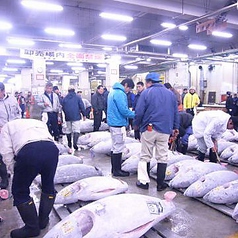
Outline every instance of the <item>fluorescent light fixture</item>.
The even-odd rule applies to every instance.
[[[55,69],[50,70],[51,73],[63,73],[63,70]]]
[[[125,65],[124,68],[129,69],[138,69],[138,66],[134,65]]]
[[[9,76],[5,74],[0,74],[0,78],[5,78]]]
[[[0,78],[0,82],[3,82],[5,79],[6,78]]]
[[[45,28],[45,30],[44,31],[49,34],[55,35],[66,36],[71,36],[75,35],[75,32],[71,30],[67,29],[59,28]]]
[[[70,68],[74,71],[82,71],[86,69],[83,67],[72,67]]]
[[[46,2],[29,0],[24,0],[20,2],[22,3],[21,4],[25,7],[37,10],[50,11],[62,11],[63,9],[64,8],[60,5],[50,3]]]
[[[161,25],[162,27],[171,29],[176,27],[176,25],[172,23],[164,22],[165,23],[161,23]]]
[[[99,14],[100,17],[113,20],[124,21],[129,22],[133,21],[133,18],[129,16],[117,14],[108,13],[104,12],[103,12]]]
[[[184,31],[188,30],[188,26],[184,25],[180,25],[182,26],[179,26],[179,29],[183,31]]]
[[[188,58],[188,55],[186,54],[179,53],[175,53],[171,56],[178,58]]]
[[[46,62],[46,65],[54,65],[54,62]]]
[[[2,71],[16,72],[19,70],[16,68],[11,68],[5,67],[1,69],[3,70]]]
[[[32,46],[36,43],[33,41],[28,39],[18,38],[8,38],[7,40],[9,44],[24,46]]]
[[[146,60],[147,62],[151,62],[151,58],[147,58]]]
[[[121,56],[119,55],[113,55],[112,54],[111,59],[116,60],[121,60]]]
[[[105,64],[97,64],[97,67],[102,68],[106,68],[108,66]]]
[[[2,47],[0,47],[0,55],[6,54],[6,49]]]
[[[106,72],[104,71],[97,71],[98,74],[106,74]]]
[[[105,34],[101,36],[102,38],[106,40],[121,41],[125,41],[127,38],[125,36],[119,35],[115,35]]]
[[[78,44],[59,44],[59,47],[69,48],[76,49],[81,49],[82,47],[82,45]]]
[[[8,58],[7,63],[12,64],[24,64],[27,62],[25,60],[19,59],[9,59]]]
[[[102,49],[106,51],[112,51],[112,48],[110,47],[103,47]]]
[[[205,50],[208,48],[204,45],[194,44],[190,44],[189,43],[188,48],[196,50]]]
[[[79,67],[83,66],[83,63],[79,62],[68,62],[67,65],[70,66],[75,67]]]
[[[233,35],[230,33],[217,31],[213,31],[212,34],[212,35],[220,37],[229,38],[231,38]]]
[[[152,39],[154,40],[150,40],[151,43],[157,45],[168,46],[172,45],[172,42],[163,40],[158,40]]]
[[[4,22],[0,21],[0,30],[8,30],[12,28],[12,25],[10,23],[6,22]]]

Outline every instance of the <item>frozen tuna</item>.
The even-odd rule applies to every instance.
[[[197,139],[193,136],[195,135],[190,135],[188,139],[188,151],[195,150],[198,148],[197,141]]]
[[[77,210],[65,218],[51,229],[44,237],[47,238],[65,237],[70,238],[78,237],[96,238],[136,238],[140,237],[145,233],[153,226],[174,212],[175,208],[173,202],[160,199],[156,197],[152,197],[138,194],[118,194],[120,195],[115,195],[104,198],[89,204]]]
[[[238,174],[234,173],[236,172],[228,171],[216,171],[214,172],[213,172],[203,176],[198,180],[192,184],[185,190],[184,195],[190,197],[202,197],[211,190],[216,187],[224,184],[231,181],[236,180],[238,179]]]
[[[94,157],[95,152],[96,153],[103,154],[110,154],[112,147],[112,142],[111,138],[105,141],[102,141],[93,146],[90,150],[93,157]],[[127,137],[126,136],[125,141],[126,144],[131,143],[140,143],[133,138]]]
[[[228,204],[237,203],[238,201],[238,180],[234,180],[234,181],[229,182],[221,186],[219,186],[213,189],[204,196],[203,199],[210,202],[218,204]]]
[[[133,155],[137,154],[141,152],[141,143],[136,142],[134,143],[128,143],[125,145],[126,147],[123,154],[122,158],[125,159],[126,159]]]
[[[227,141],[223,139],[219,139],[221,140],[218,140],[218,153],[219,155],[227,148],[235,144],[232,142]]]
[[[193,165],[193,166],[186,170],[181,170],[183,171],[179,173],[170,181],[169,185],[172,187],[177,188],[186,188],[196,181],[201,177],[206,174],[213,172],[222,170],[226,170],[227,169],[223,166],[218,164],[207,162],[200,162],[202,163],[197,163]]]
[[[63,144],[56,142],[54,142],[57,147],[59,150],[59,154],[61,155],[62,154],[66,154],[70,153],[70,148],[67,146]]]
[[[59,155],[58,160],[58,167],[60,166],[72,164],[82,164],[83,162],[83,157],[78,157],[73,155],[69,155],[63,154],[64,155]]]
[[[232,129],[234,130],[227,130],[222,134],[221,138],[227,141],[237,141],[238,137],[238,132],[237,134],[236,130]]]
[[[236,205],[234,210],[232,216],[236,221],[237,223],[238,221],[238,202],[237,205]]]
[[[98,143],[102,141],[105,141],[111,138],[111,136],[110,132],[106,131],[98,131],[94,132],[88,133],[79,137],[77,144],[82,145],[87,145],[88,147],[92,147]]]
[[[125,192],[128,190],[128,184],[122,180],[111,177],[98,176],[94,176],[96,177],[93,177],[82,179],[73,183],[69,185],[64,188],[59,192],[57,194],[55,202],[57,204],[68,204],[76,202],[79,200],[84,201],[94,201],[108,196],[117,194]]]
[[[190,169],[195,165],[193,164],[201,163],[203,162],[193,159],[189,159],[187,160],[182,160],[178,162],[172,164],[167,167],[166,172],[165,180],[170,180],[174,178],[177,174],[181,172],[182,173],[189,170]]]
[[[88,120],[88,119],[84,121],[81,121],[80,124],[80,130],[82,133],[93,132],[93,122],[94,124],[93,120]],[[101,131],[105,131],[109,129],[109,127],[106,123],[102,122],[100,127],[99,130]]]
[[[222,159],[227,159],[231,157],[234,153],[238,152],[238,145],[236,144],[234,144],[230,146],[223,151],[220,156]]]
[[[230,162],[236,164],[238,164],[238,151],[237,151],[227,160]]]

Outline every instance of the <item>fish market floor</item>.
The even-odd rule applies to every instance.
[[[171,238],[175,237],[198,238],[238,238],[238,224],[230,217],[194,199],[186,197],[180,192],[176,190],[177,194],[174,200],[175,205],[177,206],[178,210],[174,216],[163,224],[166,228],[172,230],[172,233],[168,236],[164,236]],[[23,223],[15,207],[12,207],[12,198],[0,201],[0,216],[4,219],[0,224],[0,238],[9,238],[11,229],[19,228]],[[110,157],[103,155],[96,155],[95,158],[91,158],[89,150],[82,150],[74,153],[77,156],[83,156],[84,164],[92,165],[101,168],[105,176],[110,175]],[[157,192],[156,187],[156,183],[154,179],[151,179],[149,190],[138,189],[135,185],[137,178],[135,174],[121,179],[128,183],[129,187],[128,193],[135,193],[153,196],[162,198],[165,192],[172,189],[168,188],[162,192]],[[39,237],[43,237],[54,225],[60,221],[58,216],[55,211],[52,211],[50,217],[50,224],[46,229],[42,231]],[[31,193],[38,207],[39,204],[39,196],[40,192],[38,187],[34,183],[31,189]],[[152,238],[154,236],[147,236]],[[157,235],[153,238],[159,237]]]

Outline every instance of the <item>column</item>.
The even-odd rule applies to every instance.
[[[24,94],[24,92],[32,91],[32,69],[27,68],[23,68],[21,71],[21,90]]]
[[[39,95],[43,93],[44,91],[45,86],[46,82],[46,67],[45,60],[43,59],[34,59],[33,61],[32,68],[33,72],[32,83],[32,87],[34,87],[34,91],[36,91]]]
[[[109,92],[111,88],[114,84],[115,83],[119,81],[119,62],[115,60],[116,61],[109,61],[108,65],[107,63],[106,72],[106,85],[105,85],[107,88]]]
[[[78,87],[81,91],[82,89],[82,97],[90,101],[91,101],[91,87],[89,77],[88,71],[86,70],[84,71],[80,71],[78,77]]]

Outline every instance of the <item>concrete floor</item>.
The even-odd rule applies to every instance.
[[[177,207],[177,211],[171,219],[163,224],[174,232],[174,237],[195,238],[238,238],[238,224],[230,217],[194,199],[186,197],[178,191],[174,202]],[[12,198],[0,201],[0,216],[3,216],[4,221],[0,223],[0,238],[8,238],[11,230],[19,227],[23,224],[19,215],[15,207],[12,207]],[[95,158],[91,158],[89,151],[83,150],[73,153],[78,156],[84,156],[84,163],[92,165],[101,168],[105,176],[110,174],[110,158],[107,156],[97,154]],[[167,188],[166,191],[160,192],[156,192],[156,183],[153,178],[151,181],[149,190],[143,190],[136,187],[135,185],[137,178],[135,174],[122,179],[129,184],[129,189],[128,193],[138,193],[162,198],[165,192],[172,189]],[[59,221],[59,218],[53,210],[50,217],[50,222],[49,227],[42,231],[39,237],[43,237],[46,232]],[[39,205],[39,190],[36,186],[32,186],[32,193],[37,206]],[[169,238],[173,238],[173,236],[169,236]]]

